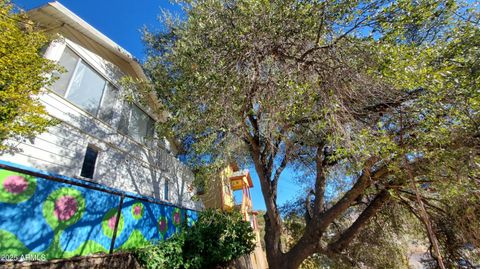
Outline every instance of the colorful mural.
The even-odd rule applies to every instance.
[[[95,253],[108,253],[112,244],[117,220],[118,222],[114,247],[114,251],[133,249],[163,240],[180,231],[183,221],[192,226],[197,217],[197,212],[166,205],[126,197],[123,201],[120,217],[118,214],[118,208],[121,200],[120,196],[106,192],[32,176],[3,169],[0,169],[0,255],[41,255],[47,259],[62,258]]]

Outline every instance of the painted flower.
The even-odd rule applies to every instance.
[[[111,208],[104,216],[102,222],[102,230],[105,235],[110,238],[112,238],[115,229],[115,225],[117,222],[118,214],[118,208]],[[117,231],[117,235],[118,235],[123,231],[124,225],[124,219],[122,214],[121,213],[118,222]]]
[[[176,226],[180,226],[181,222],[181,212],[179,208],[175,208],[173,211],[172,216],[173,220],[173,224]]]
[[[159,231],[164,237],[167,232],[168,228],[168,219],[164,216],[162,216],[158,221],[158,225]]]
[[[27,189],[28,185],[28,181],[22,176],[18,175],[11,175],[6,177],[3,183],[3,186],[6,191],[15,194],[19,194],[23,192]]]
[[[51,227],[52,229],[61,228],[65,228],[75,223],[82,218],[82,216],[85,210],[85,200],[81,193],[78,189],[65,187],[56,190],[51,193],[44,202],[42,210],[44,216],[47,222]]]
[[[66,196],[62,196],[55,201],[54,212],[55,215],[59,221],[66,221],[72,218],[75,213],[76,213],[78,208],[78,204],[75,198],[75,197],[70,196],[68,195],[64,195]]]
[[[136,202],[138,203],[134,203],[132,206],[131,212],[135,220],[136,219],[140,219],[143,215],[144,206],[143,205],[141,202]]]
[[[108,224],[109,228],[114,229],[115,227],[115,226],[117,219],[116,215],[113,216],[108,220]]]
[[[37,179],[35,177],[20,173],[14,172],[8,170],[0,169],[0,202],[7,203],[19,203],[27,200],[32,197],[36,190],[36,183]]]
[[[142,208],[140,206],[136,205],[135,207],[134,205],[134,215],[140,215],[142,212]]]

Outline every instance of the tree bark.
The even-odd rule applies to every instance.
[[[282,230],[281,221],[276,202],[276,192],[273,188],[270,181],[271,173],[266,165],[262,160],[262,154],[259,145],[255,139],[251,137],[248,137],[250,141],[251,154],[257,173],[258,174],[262,192],[266,207],[265,222],[265,238],[267,260],[270,268],[281,268],[282,261],[281,236]]]
[[[320,250],[320,241],[327,227],[340,215],[351,206],[352,202],[368,188],[372,182],[380,179],[386,176],[388,171],[387,167],[382,167],[373,172],[371,171],[374,161],[372,158],[365,168],[362,174],[352,188],[332,207],[328,210],[322,213],[317,211],[312,222],[307,224],[304,234],[296,244],[287,253],[276,256],[277,260],[272,263],[271,268],[284,268],[293,269],[298,268],[305,259]],[[390,196],[387,190],[382,191],[362,213],[358,220],[348,229],[339,237],[344,239],[340,242],[342,248],[348,246],[348,243],[357,235],[359,231],[367,222],[372,217],[378,212]],[[333,253],[331,250],[326,253]]]
[[[389,200],[390,196],[388,190],[382,190],[374,199],[347,230],[344,231],[337,240],[329,245],[328,248],[331,251],[339,253],[348,246],[348,245],[368,222],[378,211],[380,211],[384,204]]]
[[[344,195],[339,201],[327,210],[323,212],[323,199],[325,188],[326,177],[323,169],[323,153],[321,148],[317,148],[316,165],[317,171],[315,191],[315,199],[314,203],[312,221],[306,224],[305,232],[295,246],[286,253],[283,253],[281,244],[282,226],[281,219],[276,202],[276,184],[272,184],[272,171],[268,163],[261,160],[266,160],[258,142],[258,138],[255,134],[252,136],[247,136],[249,141],[253,161],[260,180],[261,188],[266,206],[265,223],[265,237],[267,260],[271,269],[279,268],[294,269],[298,268],[303,261],[311,255],[319,251],[320,247],[320,240],[329,225],[339,216],[344,213],[359,196],[370,186],[372,182],[384,177],[388,171],[386,167],[382,167],[374,171],[371,170],[377,159],[373,157],[366,161],[364,169],[354,185]],[[353,236],[357,233],[356,229],[364,225],[369,218],[373,215],[373,209],[378,202],[373,203],[370,210],[372,214],[365,214],[355,227],[346,231]],[[279,177],[276,172],[275,178]],[[345,246],[349,243],[346,241]]]

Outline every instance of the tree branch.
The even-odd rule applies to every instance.
[[[354,25],[348,30],[344,33],[336,38],[334,41],[327,45],[322,46],[318,46],[317,44],[313,47],[304,52],[298,59],[299,62],[304,62],[305,58],[310,54],[318,50],[323,49],[330,48],[337,44],[340,41],[346,37],[352,32],[356,29],[364,22],[369,18],[365,17],[361,19],[358,19]]]
[[[276,170],[271,183],[272,185],[272,187],[276,188],[277,187],[279,178],[281,174],[286,167],[289,161],[289,156],[290,148],[287,144],[285,150],[285,154],[279,166]]]
[[[317,148],[316,157],[316,173],[315,192],[314,211],[314,215],[320,215],[324,208],[324,196],[326,184],[326,177],[323,164],[324,153],[323,149],[324,145],[322,142]]]
[[[305,218],[307,225],[312,219],[313,214],[311,208],[311,196],[316,194],[315,193],[311,188],[307,195],[305,203]]]
[[[425,197],[421,197],[422,202],[429,207],[437,211],[442,213],[446,213],[445,210],[429,202]],[[409,199],[409,200],[414,202],[416,201],[416,197],[415,194],[413,194],[407,191],[401,190],[398,191],[404,193],[408,196],[407,199]]]
[[[318,232],[323,232],[327,228],[330,223],[347,209],[370,185],[371,181],[376,181],[384,177],[388,174],[388,168],[385,166],[383,166],[372,173],[371,169],[376,162],[377,158],[373,157],[368,159],[361,175],[357,180],[357,181],[351,189],[345,193],[343,197],[334,205],[319,216],[317,226]]]
[[[388,191],[384,189],[378,194],[368,206],[360,215],[350,227],[342,233],[338,239],[334,242],[329,244],[328,248],[330,251],[339,253],[348,246],[348,245],[355,237],[359,232],[368,222],[383,206],[389,199],[390,195]]]

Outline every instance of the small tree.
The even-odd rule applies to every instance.
[[[8,140],[21,140],[31,138],[44,131],[52,122],[46,115],[46,111],[39,101],[38,96],[44,87],[52,83],[52,78],[48,75],[57,68],[52,62],[42,57],[41,50],[49,40],[45,34],[35,29],[34,25],[24,13],[13,13],[13,7],[8,0],[0,0],[0,7],[0,151],[12,149],[13,144]]]

